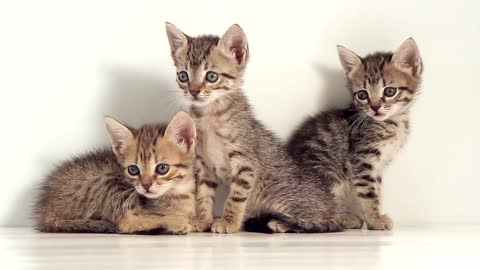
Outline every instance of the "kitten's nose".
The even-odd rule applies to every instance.
[[[377,111],[379,110],[381,106],[379,105],[370,105],[371,109],[375,112],[379,112]]]
[[[149,192],[149,189],[152,185],[152,183],[143,183],[141,184],[147,192],[148,190]]]
[[[198,96],[198,95],[200,92],[200,90],[194,90],[190,89],[189,91],[192,96],[194,97]]]

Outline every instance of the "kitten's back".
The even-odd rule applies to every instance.
[[[123,169],[117,161],[113,151],[109,149],[102,149],[77,156],[60,164],[46,179],[40,189],[37,203],[35,204],[34,215],[40,231],[53,232],[115,232],[115,226],[110,222],[101,219],[108,216],[112,220],[120,207],[119,203],[121,198],[117,198],[117,202],[110,196],[117,192],[125,192],[122,198],[128,196],[132,193],[127,191],[132,188],[123,180]],[[85,220],[85,222],[68,224],[68,220]],[[105,211],[98,211],[100,204],[106,204]]]

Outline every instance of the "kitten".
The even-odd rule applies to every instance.
[[[82,155],[65,162],[51,173],[43,184],[35,209],[35,215],[38,231],[47,232],[130,233],[157,229],[176,234],[185,234],[191,230],[190,221],[195,212],[194,208],[195,198],[194,194],[195,184],[193,173],[194,150],[196,142],[196,131],[194,123],[186,112],[178,112],[168,126],[164,124],[154,125],[146,125],[138,129],[129,128],[109,117],[105,118],[105,125],[111,141],[113,151],[107,149]]]
[[[347,214],[335,213],[335,203],[331,195],[322,191],[316,181],[301,177],[303,173],[283,147],[275,135],[256,119],[248,101],[241,89],[242,81],[248,57],[248,46],[246,37],[242,29],[237,25],[231,26],[221,38],[210,35],[191,37],[183,33],[172,24],[166,23],[166,30],[171,48],[171,54],[177,70],[177,82],[190,104],[190,112],[197,126],[198,142],[196,150],[197,158],[195,165],[197,185],[197,220],[194,224],[194,230],[201,231],[210,230],[217,233],[233,233],[241,229],[243,221],[248,220],[245,226],[246,230],[270,232],[329,232],[340,231],[345,226],[359,226],[360,218]],[[224,208],[223,216],[214,220],[212,212],[215,190],[220,181],[228,185],[230,189]]]
[[[344,211],[353,203],[360,209],[368,228],[376,230],[392,229],[393,223],[389,217],[380,213],[380,194],[383,170],[405,142],[409,129],[409,110],[413,101],[419,92],[423,67],[419,51],[415,42],[410,38],[405,41],[395,53],[376,53],[362,58],[346,48],[338,46],[338,51],[348,88],[352,91],[353,103],[346,109],[323,112],[307,119],[292,136],[287,145],[289,152],[305,169],[317,173],[319,183],[332,192]]]

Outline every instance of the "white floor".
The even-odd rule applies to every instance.
[[[331,234],[280,234],[270,235],[243,233],[228,235],[219,235],[206,233],[183,236],[144,236],[126,235],[48,234],[38,233],[28,228],[0,228],[0,269],[186,269],[264,269],[268,268],[283,269],[461,269],[480,269],[480,226],[470,227],[417,228],[397,228],[392,232],[378,232],[357,230]]]

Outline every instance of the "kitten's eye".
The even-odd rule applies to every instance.
[[[163,175],[167,173],[168,173],[168,172],[170,168],[171,167],[167,164],[158,164],[156,168],[156,172],[161,175]]]
[[[140,168],[139,170],[138,166],[135,165],[131,165],[127,167],[127,169],[128,173],[132,176],[138,176],[140,173]]]
[[[187,82],[189,79],[188,73],[186,71],[182,71],[178,73],[177,76],[180,82]]]
[[[384,90],[384,95],[387,97],[393,97],[397,92],[397,88],[391,87],[386,87]]]
[[[210,71],[206,73],[206,77],[207,81],[211,82],[213,83],[217,81],[219,76],[217,76],[219,75],[215,72]]]
[[[358,99],[362,101],[366,100],[367,98],[368,100],[368,96],[369,96],[367,91],[365,90],[361,90],[359,91],[358,91],[356,95],[357,99]]]

